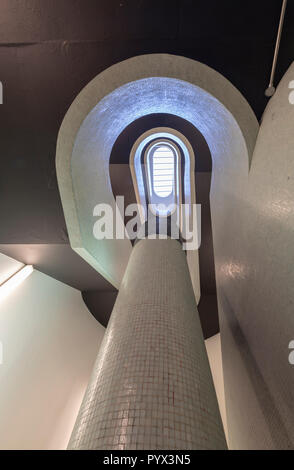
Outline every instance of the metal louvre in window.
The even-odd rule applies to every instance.
[[[161,140],[152,143],[148,148],[145,155],[145,166],[147,175],[148,187],[148,200],[151,205],[151,209],[161,216],[167,216],[173,212],[178,204],[179,192],[179,152],[173,142],[166,140]]]
[[[174,153],[170,147],[162,144],[159,144],[155,149],[153,153],[152,161],[153,173],[153,186],[155,194],[160,197],[167,197],[172,193],[174,185],[175,161]]]

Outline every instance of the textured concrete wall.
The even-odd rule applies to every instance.
[[[235,187],[230,184],[225,172],[222,187],[218,184],[214,186],[211,196],[217,282],[220,318],[225,388],[230,446],[243,449],[273,449],[294,448],[294,367],[290,365],[288,360],[290,340],[294,339],[294,317],[293,313],[294,297],[294,246],[293,242],[294,224],[294,106],[291,102],[289,83],[294,79],[294,64],[292,64],[265,110],[248,178],[232,174]]]
[[[140,240],[133,249],[117,300],[108,325],[93,372],[69,445],[69,449],[225,449],[226,444],[196,305],[185,254],[177,240]]]

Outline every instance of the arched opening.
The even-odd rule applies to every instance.
[[[171,141],[159,141],[152,144],[149,149],[145,152],[149,199],[151,203],[156,204],[162,203],[167,205],[170,203],[174,203],[179,183],[178,163],[180,159],[178,151]]]
[[[209,148],[202,134],[189,122],[175,115],[157,113],[144,116],[138,119],[125,128],[117,138],[112,148],[110,159],[110,179],[112,191],[115,198],[123,195],[126,206],[136,203],[136,198],[130,165],[130,156],[135,142],[150,131],[160,128],[175,130],[187,139],[192,148],[195,162],[193,175],[191,175],[197,203],[201,205],[201,244],[198,251],[199,274],[197,278],[197,259],[192,260],[190,265],[193,270],[195,291],[199,298],[198,310],[205,339],[219,332],[219,328],[217,298],[216,293],[215,268],[211,219],[210,198],[212,160]],[[121,213],[126,227],[132,216]],[[181,175],[185,174],[185,162],[182,158],[181,167]],[[192,253],[188,253],[189,262]],[[170,135],[171,140],[174,135]]]
[[[114,142],[125,127],[141,116],[158,112],[174,114],[191,122],[204,135],[212,155],[214,175],[211,188],[211,201],[214,238],[217,242],[217,225],[223,224],[223,219],[218,219],[218,204],[222,203],[223,186],[234,192],[243,187],[248,175],[249,164],[258,128],[258,124],[250,107],[240,93],[223,77],[205,65],[182,57],[158,54],[136,57],[112,66],[97,77],[81,92],[67,113],[60,130],[57,147],[57,174],[71,245],[75,250],[117,288],[120,284],[131,250],[130,240],[100,240],[98,244],[93,237],[93,205],[103,201],[110,204],[115,210],[115,203],[109,180],[109,159]]]

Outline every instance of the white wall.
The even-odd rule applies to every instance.
[[[7,297],[0,301],[0,338],[3,348],[3,362],[0,367],[0,449],[62,449],[66,448],[81,402],[101,340],[104,334],[104,329],[89,313],[82,300],[80,292],[35,270],[30,276]],[[21,267],[19,263],[5,256],[0,254],[0,276],[1,282]]]
[[[23,267],[23,264],[7,256],[0,253],[0,285],[3,283],[11,276],[17,271]]]
[[[217,187],[210,192],[213,198],[211,206],[212,214],[217,286],[225,389],[230,445],[232,449],[294,449],[294,368],[289,362],[289,343],[294,337],[294,236],[294,152],[294,106],[291,102],[291,84],[294,78],[294,62],[282,79],[264,112],[248,176],[244,178],[232,174],[231,179],[237,186],[231,188],[224,172],[224,188]]]

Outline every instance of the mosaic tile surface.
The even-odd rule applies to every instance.
[[[185,255],[177,240],[142,240],[134,247],[94,368],[69,444],[69,449],[107,449],[111,450],[148,449],[226,449],[225,439],[193,292]]]

